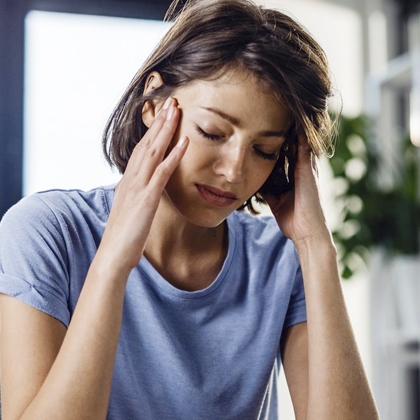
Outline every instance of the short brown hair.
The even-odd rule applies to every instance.
[[[168,98],[176,88],[197,80],[208,80],[217,78],[223,71],[240,68],[255,76],[280,101],[290,110],[293,120],[275,168],[267,181],[255,195],[257,201],[264,201],[261,194],[280,195],[292,186],[288,179],[288,172],[294,169],[293,164],[296,153],[296,136],[301,135],[306,138],[309,146],[316,155],[323,153],[328,154],[332,148],[331,139],[332,122],[327,109],[327,102],[332,93],[328,64],[323,50],[307,31],[293,19],[282,12],[259,6],[249,0],[188,0],[178,14],[173,13],[180,1],[175,0],[169,10],[166,18],[175,20],[173,25],[135,76],[109,119],[104,132],[103,147],[108,162],[123,173],[133,150],[147,130],[142,120],[141,111],[146,101]],[[147,94],[143,94],[147,77],[154,70],[161,74],[164,84]],[[241,208],[247,207],[253,211],[250,198]]]

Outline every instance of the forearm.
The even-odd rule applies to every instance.
[[[8,327],[7,341],[8,347],[1,355],[7,354],[11,365],[7,375],[2,376],[3,390],[7,388],[7,420],[26,419],[106,419],[112,379],[121,326],[126,283],[131,269],[138,264],[143,254],[145,244],[165,187],[184,155],[188,146],[188,140],[184,135],[179,138],[175,146],[171,145],[178,126],[180,112],[176,100],[169,98],[157,114],[153,113],[153,122],[142,139],[133,150],[121,181],[117,185],[111,210],[101,244],[88,273],[67,332],[59,321],[45,314],[35,313],[21,306],[19,321],[13,320],[13,311],[7,309]],[[30,376],[25,387],[21,386],[25,373],[14,374],[20,361],[30,368]],[[30,335],[31,325],[49,338],[41,341]],[[18,351],[20,341],[29,344],[28,351]],[[21,326],[24,331],[18,333],[15,325]]]
[[[105,419],[108,405],[115,357],[120,331],[125,288],[128,272],[113,273],[99,262],[94,262],[90,269],[63,343],[52,367],[36,397],[27,408],[21,418],[22,420],[31,419],[73,419],[77,418],[90,419]]]
[[[367,381],[347,312],[340,282],[336,259],[335,248],[330,237],[326,234],[321,240],[299,244],[297,247],[303,274],[306,296],[308,335],[308,374],[309,378],[308,389],[307,419],[320,419],[324,420],[343,418],[347,420],[373,420],[378,418],[377,410]]]

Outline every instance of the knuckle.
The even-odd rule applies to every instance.
[[[134,149],[135,150],[139,150],[150,145],[151,141],[152,140],[148,137],[144,136],[136,145]]]
[[[147,151],[147,155],[150,159],[151,158],[159,157],[161,154],[160,150],[154,146],[150,146]]]
[[[160,164],[156,169],[155,174],[159,177],[165,178],[170,176],[171,172],[172,172],[168,166],[163,164]]]
[[[173,118],[167,119],[166,119],[162,127],[169,128],[167,127],[172,128],[176,126],[177,126],[178,121],[177,118],[171,117]]]
[[[161,108],[158,113],[155,120],[159,120],[162,121],[166,120],[168,111],[169,110]]]

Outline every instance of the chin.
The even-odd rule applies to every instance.
[[[229,209],[211,208],[199,206],[178,206],[174,204],[176,209],[181,216],[186,220],[193,225],[205,228],[214,228],[222,224],[226,219],[235,209]]]
[[[217,214],[217,212],[207,211],[182,212],[178,210],[183,217],[190,223],[196,226],[206,228],[215,228],[223,223],[226,219],[232,212],[224,212],[224,214]]]

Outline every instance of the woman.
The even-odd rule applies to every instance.
[[[2,333],[2,386],[4,419],[278,419],[276,381],[281,362],[284,367],[297,419],[374,419],[378,417],[352,333],[340,287],[334,246],[324,220],[318,193],[315,156],[328,150],[331,125],[326,105],[331,90],[326,60],[320,46],[294,21],[280,12],[259,7],[246,0],[197,0],[186,5],[161,43],[136,75],[110,119],[105,132],[104,147],[108,160],[124,174],[118,185],[88,191],[48,191],[24,199],[6,214],[0,229],[0,278]],[[243,211],[244,206],[253,211],[252,197],[268,203],[275,217],[255,217]]]

